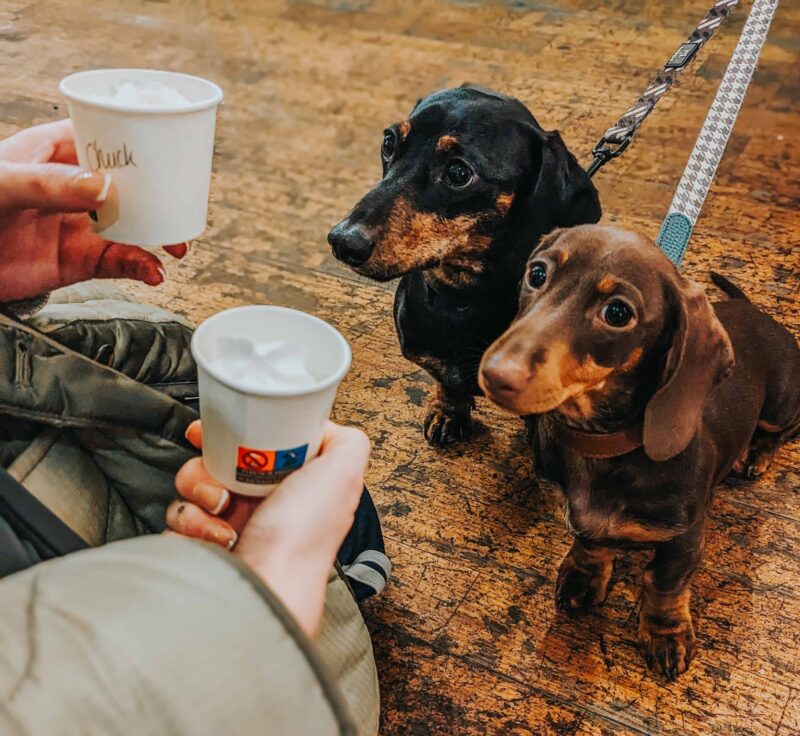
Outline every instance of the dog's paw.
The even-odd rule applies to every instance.
[[[745,477],[749,479],[756,479],[762,476],[769,468],[772,462],[775,452],[774,448],[765,448],[760,450],[751,452],[746,465],[744,472]]]
[[[687,670],[695,652],[696,646],[696,641],[691,621],[687,621],[675,630],[664,631],[640,621],[638,643],[640,651],[646,662],[649,669],[664,676],[671,683]]]
[[[748,453],[746,452],[743,456],[737,459],[733,464],[731,468],[731,474],[737,476],[742,477],[746,477]]]
[[[473,432],[473,423],[469,411],[456,411],[437,403],[430,410],[424,422],[424,435],[429,444],[435,447],[441,447],[456,442],[471,439]]]
[[[751,448],[740,458],[735,461],[731,469],[732,473],[750,480],[754,480],[762,476],[769,468],[772,462],[775,452],[775,447],[767,446],[769,447],[755,447]]]
[[[610,573],[610,565],[608,570],[602,568],[582,569],[577,567],[572,559],[568,556],[562,563],[559,572],[556,585],[556,605],[560,610],[569,611],[585,610],[593,606],[601,604],[606,598]]]

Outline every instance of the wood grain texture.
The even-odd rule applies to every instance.
[[[169,265],[169,281],[159,289],[131,288],[138,296],[198,321],[225,307],[256,302],[278,303],[309,310],[336,324],[353,344],[354,362],[336,409],[337,419],[364,427],[375,443],[369,482],[382,519],[396,574],[384,595],[366,605],[382,682],[384,734],[388,736],[465,734],[605,736],[609,734],[799,735],[800,722],[800,446],[783,449],[769,472],[755,483],[731,482],[718,489],[693,599],[700,649],[688,673],[672,686],[651,676],[635,651],[635,623],[643,553],[619,557],[607,602],[595,612],[574,619],[555,612],[552,590],[558,565],[568,546],[557,488],[535,482],[520,423],[479,401],[480,434],[469,444],[436,452],[421,440],[422,405],[433,388],[427,376],[401,357],[391,322],[392,286],[369,283],[335,263],[325,242],[326,232],[379,176],[378,150],[384,125],[404,118],[417,98],[437,88],[471,80],[521,97],[545,128],[558,128],[582,161],[601,132],[625,110],[710,4],[645,0],[450,0],[226,0],[0,1],[0,135],[66,115],[56,82],[71,70],[107,66],[158,66],[208,76],[223,86],[211,225],[185,262]],[[709,268],[731,276],[766,310],[800,333],[800,141],[799,2],[782,2],[759,67],[686,258],[685,273],[706,284]],[[643,127],[629,152],[597,176],[607,220],[655,235],[744,20],[745,1]]]

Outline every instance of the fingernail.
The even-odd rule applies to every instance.
[[[112,183],[112,179],[110,174],[103,174],[104,182],[103,187],[100,192],[97,196],[97,201],[101,202],[105,201],[107,197]]]
[[[230,498],[230,494],[227,489],[223,489],[218,503],[211,513],[215,515],[219,514],[227,504]]]
[[[163,267],[159,265],[157,266],[149,262],[145,262],[139,266],[138,279],[150,286],[158,286],[164,282],[166,275]]]
[[[163,283],[164,279],[164,274],[162,269],[153,265],[152,263],[144,263],[138,265],[136,273],[130,278],[134,278],[150,286],[157,286]]]
[[[227,526],[221,526],[215,525],[208,533],[207,539],[214,542],[227,549],[230,550],[234,547],[238,539],[238,535],[236,531]]]
[[[228,490],[212,483],[200,482],[195,485],[195,495],[204,497],[209,501],[219,493],[220,499],[214,508],[209,511],[216,516],[224,507],[230,497]]]
[[[97,202],[102,202],[106,200],[112,181],[110,174],[105,174],[98,172],[81,172],[73,181],[73,187],[76,193],[82,196],[92,199]]]

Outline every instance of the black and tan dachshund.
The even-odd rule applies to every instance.
[[[543,238],[530,259],[515,322],[487,351],[481,365],[480,382],[488,397],[513,413],[529,417],[538,473],[561,484],[566,496],[566,520],[575,539],[558,575],[556,596],[559,607],[570,611],[601,603],[606,595],[616,547],[653,547],[656,553],[644,572],[638,641],[650,667],[673,679],[687,669],[696,645],[690,609],[690,580],[700,560],[704,524],[713,488],[732,470],[753,478],[764,472],[779,445],[800,434],[800,349],[789,331],[751,304],[735,286],[715,273],[712,280],[733,298],[711,305],[702,288],[684,279],[654,243],[621,229],[592,225],[557,231]]]
[[[473,397],[480,393],[476,374],[483,350],[507,328],[516,313],[518,289],[532,242],[555,227],[599,221],[601,212],[596,189],[556,132],[544,132],[522,102],[481,88],[464,87],[440,91],[418,102],[408,119],[385,130],[381,150],[384,177],[327,236],[335,256],[360,274],[381,281],[402,277],[396,293],[394,315],[403,355],[428,371],[439,384],[425,421],[425,436],[437,446],[470,436]]]

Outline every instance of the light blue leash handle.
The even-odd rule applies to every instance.
[[[677,267],[681,264],[693,230],[694,225],[688,216],[679,212],[671,212],[664,220],[657,238],[656,243],[661,249]]]

